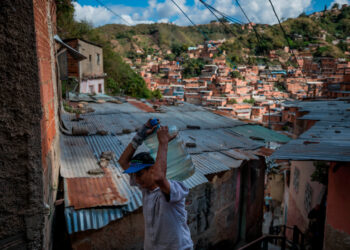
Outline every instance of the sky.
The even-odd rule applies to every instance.
[[[184,26],[192,24],[187,19],[174,4],[171,0],[77,0],[73,2],[75,9],[75,19],[79,21],[85,20],[97,27],[102,25],[115,23],[119,24],[134,25],[141,23],[172,23]],[[308,14],[318,11],[324,10],[325,4],[329,9],[334,3],[345,4],[350,4],[350,0],[271,0],[279,17],[284,19],[296,17],[304,12]],[[239,0],[240,4],[252,22],[258,23],[275,24],[277,20],[273,13],[269,0]],[[208,23],[216,18],[204,6],[199,0],[174,0],[190,18],[196,24],[203,24]],[[235,3],[235,0],[206,0],[204,1],[227,15],[235,18],[244,22],[246,21],[239,8]]]

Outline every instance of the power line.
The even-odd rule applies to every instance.
[[[305,80],[306,83],[306,79],[303,73],[303,70],[299,63],[297,58],[293,51],[293,49],[291,49],[291,46],[287,35],[284,29],[276,12],[273,4],[271,0],[268,0],[270,3],[273,11],[278,21],[280,27],[283,33],[289,47],[291,52],[295,59],[297,64],[298,64],[298,67],[301,71],[302,76]]]
[[[191,23],[193,26],[197,26],[196,25],[189,17],[182,9],[174,0],[171,0],[176,6],[183,14]]]
[[[96,0],[98,3],[102,5],[102,6],[113,14],[121,19],[127,24],[131,26],[132,26],[129,22],[125,20],[122,16],[116,13],[112,10],[99,0]]]
[[[174,0],[171,0],[176,6],[184,15],[191,23],[193,26],[197,26],[196,25],[189,17],[182,9]],[[197,28],[202,34],[206,40],[210,41],[210,40],[206,34],[198,27]],[[220,53],[222,53],[221,49],[214,44],[210,44],[215,47],[219,50]],[[235,65],[235,63],[234,63],[229,59],[228,59],[232,65]]]
[[[242,12],[246,18],[250,25],[252,23],[251,21],[241,6],[238,0],[236,0],[236,2]],[[252,27],[256,35],[258,41],[260,44],[260,37],[255,27],[252,25]]]
[[[211,11],[214,11],[233,23],[239,24],[241,25],[244,23],[239,20],[235,18],[231,17],[228,15],[218,10],[204,1],[202,0],[199,1],[212,12],[214,16],[216,16],[217,19],[218,17]]]
[[[207,6],[207,5],[204,1],[200,0],[201,3],[204,4],[204,5],[217,19],[221,24],[225,26],[225,29],[226,27],[229,32],[232,30],[226,25],[226,23],[217,16],[209,6]]]

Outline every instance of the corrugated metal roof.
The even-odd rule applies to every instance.
[[[266,142],[276,142],[285,143],[291,140],[288,136],[281,134],[277,132],[258,125],[245,125],[241,126],[237,126],[232,128],[227,129],[242,136],[248,137],[249,138],[253,140],[260,138]]]
[[[66,48],[75,59],[79,61],[86,59],[88,58],[84,56],[84,55],[80,53],[76,50],[61,40],[61,38],[56,34],[55,36],[54,34],[54,39],[59,43]]]
[[[89,104],[89,106],[96,110],[95,112],[80,115],[84,119],[78,122],[72,120],[75,115],[66,113],[62,114],[62,120],[69,131],[71,131],[72,127],[81,128],[88,130],[89,134],[96,134],[98,130],[104,130],[110,133],[122,134],[124,130],[131,130],[131,133],[144,124],[144,122],[151,118],[158,118],[161,122],[162,125],[173,125],[177,126],[179,130],[186,130],[188,125],[193,126],[198,126],[202,129],[228,128],[245,124],[243,122],[214,114],[214,113],[202,110],[190,111],[180,111],[182,107],[175,106],[168,107],[173,110],[166,113],[147,113],[140,110],[128,103],[119,104],[109,103],[105,103],[103,104]]]
[[[81,93],[75,93],[69,92],[68,95],[69,100],[75,102],[84,102],[82,101],[88,102],[92,102],[96,101],[87,94]]]
[[[316,160],[331,161],[335,161],[350,162],[350,141],[344,140],[340,141],[332,140],[318,140],[314,139],[309,141],[304,139],[298,139],[290,142],[275,151],[275,152],[271,157],[271,159],[279,159],[302,160]]]
[[[194,154],[196,153],[207,152],[221,151],[235,148],[254,149],[264,146],[264,144],[260,142],[256,142],[242,136],[235,136],[231,133],[228,132],[224,129],[201,129],[199,130],[190,130],[180,131],[179,135],[183,138],[185,142],[192,142],[196,143],[196,147],[192,147],[187,149],[189,153]]]
[[[65,178],[84,177],[92,177],[87,171],[94,170],[99,167],[98,163],[91,148],[83,136],[68,136],[61,134],[60,136],[61,158],[61,165],[60,172],[61,176]],[[96,176],[102,176],[101,174]]]
[[[318,102],[296,102],[286,105],[300,107],[301,110],[311,112],[300,118],[302,119],[319,120],[309,130],[300,135],[298,139],[291,141],[278,149],[272,154],[271,159],[305,160],[343,161],[350,161],[350,104],[342,101],[320,101]]]
[[[118,206],[107,208],[86,208],[75,210],[68,202],[65,212],[69,233],[100,228],[106,225],[111,221],[121,218],[125,213],[131,212],[142,206],[142,194],[138,188],[129,185],[129,176],[124,174],[117,160],[135,133],[121,134],[127,129],[132,132],[150,118],[159,118],[162,125],[176,125],[180,131],[179,136],[186,142],[196,142],[196,148],[187,148],[195,160],[195,173],[183,182],[189,189],[207,182],[206,174],[224,171],[241,166],[242,160],[248,160],[253,157],[232,150],[238,148],[246,150],[253,150],[263,146],[261,142],[253,141],[248,138],[234,134],[225,130],[225,129],[244,124],[242,122],[217,115],[206,111],[201,107],[185,104],[181,106],[163,106],[167,113],[147,113],[134,107],[128,103],[118,104],[108,103],[100,104],[90,103],[89,106],[97,110],[93,113],[81,115],[85,120],[78,122],[71,121],[71,115],[67,114],[62,115],[66,127],[70,129],[74,126],[89,129],[90,136],[81,137],[61,135],[62,161],[61,175],[66,178],[91,177],[87,172],[99,167],[97,163],[102,152],[111,151],[115,153],[116,159],[112,159],[107,169],[111,171],[111,175],[118,191],[128,199],[129,203],[123,206]],[[106,136],[92,135],[99,130],[104,130],[111,133]],[[201,126],[199,130],[186,128],[188,125]],[[138,151],[149,151],[143,144]]]
[[[136,101],[128,101],[129,103],[133,105],[137,108],[143,111],[147,112],[151,112],[155,113],[156,112],[151,106],[146,104],[142,102]]]
[[[230,168],[226,166],[226,165],[209,157],[208,153],[205,153],[201,154],[191,155],[192,159],[197,171],[205,175],[219,172],[226,171],[230,170]]]
[[[235,158],[231,156],[228,152],[233,151],[231,150],[227,150],[229,151],[213,152],[209,152],[208,155],[211,159],[221,163],[225,165],[231,169],[240,167],[243,161]]]
[[[77,178],[64,178],[65,188],[65,205],[74,207],[75,209],[90,208],[92,207],[109,206],[125,205],[129,202],[127,197],[123,196],[117,188],[117,186],[108,168],[104,168],[105,174],[103,177]]]

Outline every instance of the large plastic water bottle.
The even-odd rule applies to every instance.
[[[170,141],[168,145],[167,162],[167,171],[166,175],[167,179],[182,181],[188,178],[194,174],[195,170],[190,156],[187,152],[183,142],[179,137],[177,137]],[[158,141],[157,134],[158,133],[154,132],[146,138],[144,142],[146,146],[150,149],[150,153],[153,158],[156,159],[158,148]],[[177,126],[169,126],[169,135],[175,135],[178,131]]]

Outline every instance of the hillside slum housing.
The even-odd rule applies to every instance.
[[[283,104],[299,113],[303,113],[303,116],[297,118],[298,131],[304,132],[297,139],[293,140],[276,150],[270,159],[290,160],[290,168],[284,171],[286,181],[284,195],[284,219],[286,224],[290,226],[296,225],[301,231],[305,232],[308,228],[310,221],[308,217],[309,212],[318,205],[326,208],[324,235],[324,249],[350,249],[350,199],[348,194],[350,189],[349,181],[350,177],[350,104],[348,101],[335,100],[324,100],[322,101],[298,102],[291,102]],[[322,176],[313,182],[311,176],[317,169],[318,173],[322,173],[323,168],[325,175],[325,180]],[[304,127],[303,131],[299,130]]]
[[[78,122],[68,113],[62,115],[67,132],[61,136],[62,166],[60,173],[64,180],[65,218],[73,249],[142,249],[144,232],[141,197],[139,188],[129,186],[129,176],[123,174],[117,160],[135,133],[134,131],[151,117],[159,118],[163,125],[176,125],[179,129],[179,136],[184,142],[190,154],[195,167],[195,173],[183,182],[191,189],[186,201],[186,206],[188,213],[188,222],[196,249],[208,249],[218,247],[233,247],[239,240],[250,241],[257,238],[261,233],[265,162],[264,154],[269,150],[261,150],[265,145],[264,139],[252,140],[231,129],[248,124],[220,116],[199,107],[185,103],[180,106],[163,106],[156,113],[151,105],[134,100],[130,100],[122,105],[108,102],[102,104],[88,103],[96,112],[82,115],[83,120]],[[111,151],[115,155],[103,169],[98,165],[102,152]],[[92,98],[108,100],[113,99],[104,95],[89,96],[80,94],[79,96],[72,94],[70,99],[90,101]],[[73,136],[68,134],[71,130],[89,132],[84,136]],[[266,141],[278,138],[265,133]],[[140,150],[149,150],[143,145]]]

